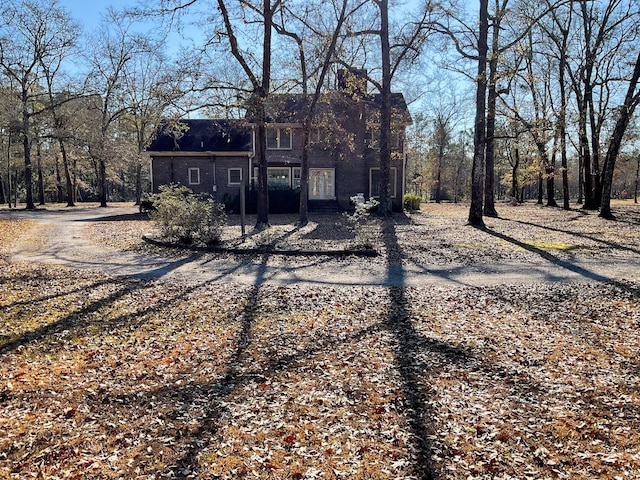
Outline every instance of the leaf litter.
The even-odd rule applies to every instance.
[[[48,265],[0,262],[0,478],[274,478],[504,479],[511,478],[640,478],[640,281],[628,279],[609,284],[593,282],[487,286],[371,287],[247,284],[134,279]],[[424,231],[452,221],[445,215],[414,219],[423,230],[406,251],[417,256]],[[458,252],[487,261],[485,249],[459,247]],[[405,247],[412,226],[397,226],[398,240]],[[16,237],[16,230],[35,227],[14,225],[1,244]],[[603,236],[585,233],[594,249]],[[521,225],[522,242],[535,237]],[[513,256],[512,246],[507,246],[495,255]],[[552,210],[552,220],[562,224],[562,214]],[[456,242],[450,233],[438,241]],[[612,255],[635,255],[628,250]]]

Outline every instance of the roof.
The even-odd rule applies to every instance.
[[[381,94],[370,95],[355,101],[353,97],[342,92],[335,92],[330,94],[323,94],[316,108],[316,114],[331,112],[337,115],[348,115],[352,114],[354,106],[360,103],[365,106],[367,118],[375,121],[380,110]],[[266,111],[268,123],[301,123],[304,105],[304,96],[300,94],[273,94],[268,97]],[[392,124],[412,125],[411,116],[402,93],[391,93]]]
[[[177,121],[163,121],[159,126],[155,137],[147,148],[147,152],[220,152],[252,152],[251,127],[243,120],[215,119],[182,119]]]

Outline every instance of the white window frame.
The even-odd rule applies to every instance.
[[[293,130],[289,127],[267,127],[267,150],[292,150],[293,140]],[[269,146],[269,132],[276,132],[275,142],[276,140],[276,146]],[[283,137],[282,133],[288,131],[289,145],[287,146],[283,146]]]
[[[396,198],[397,194],[397,167],[390,167],[391,198]],[[381,168],[377,167],[372,167],[369,171],[369,186],[370,198],[379,198],[379,191],[377,195],[372,195],[370,194],[374,191],[373,186],[374,185],[373,178],[373,172],[375,171],[379,172]],[[379,190],[379,184],[376,188],[376,190]],[[380,174],[378,172],[378,179]]]
[[[271,187],[273,184],[270,177],[270,172],[272,172],[278,170],[286,171],[287,173],[287,178],[288,188],[291,188],[291,176],[292,172],[290,167],[280,167],[274,166],[272,167],[268,167],[267,170],[268,171],[267,180],[268,187]]]
[[[201,185],[200,168],[198,167],[189,167],[188,170],[188,184],[191,185]],[[191,176],[195,173],[196,177],[196,181],[193,181],[193,177]]]
[[[243,177],[243,169],[239,167],[232,167],[228,168],[228,186],[234,186],[241,185]],[[239,181],[237,182],[232,181],[231,174],[233,172],[239,172]]]
[[[291,178],[291,186],[293,189],[300,188],[301,180],[301,167],[292,167]]]

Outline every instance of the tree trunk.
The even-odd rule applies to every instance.
[[[640,182],[640,157],[638,157],[637,164],[634,193],[634,203],[637,204],[638,202],[638,197]]]
[[[496,4],[496,14],[493,19],[492,34],[492,48],[491,57],[488,64],[489,69],[488,94],[486,121],[485,177],[484,194],[484,215],[491,217],[498,217],[498,213],[495,208],[495,144],[494,140],[495,132],[496,108],[497,93],[496,89],[499,46],[499,42],[500,24],[501,16],[498,12],[499,6]]]
[[[484,227],[483,214],[483,190],[486,118],[486,101],[487,79],[486,74],[488,43],[488,0],[480,0],[478,50],[478,58],[476,102],[474,133],[474,154],[472,170],[471,202],[468,220],[468,224],[478,227]]]
[[[539,172],[538,177],[538,197],[537,204],[542,205],[543,205],[543,177],[542,172]]]
[[[308,222],[308,186],[309,170],[308,161],[309,151],[308,153],[309,146],[310,128],[311,130],[310,122],[310,118],[306,118],[303,124],[302,138],[303,146],[301,159],[300,176],[300,190],[299,213],[299,225],[304,227]]]
[[[26,202],[26,209],[30,210],[35,209],[35,206],[33,196],[33,167],[31,157],[31,148],[30,143],[25,131],[25,135],[23,141],[24,154],[25,166],[25,180]]]
[[[142,197],[142,177],[141,179],[142,171],[142,159],[140,155],[138,155],[138,159],[136,165],[135,191],[135,205],[140,205]]]
[[[517,173],[520,161],[519,150],[517,147],[515,150],[515,158],[514,162],[512,166],[512,187],[511,194],[512,198],[517,199],[518,193],[518,188]]]
[[[567,105],[567,99],[565,79],[567,60],[567,54],[568,32],[564,32],[562,46],[560,53],[559,72],[559,81],[561,101],[561,106],[559,120],[559,130],[561,154],[562,181],[563,191],[563,210],[570,210],[570,196],[568,178],[568,165],[566,140],[567,136],[566,127]],[[569,12],[570,18],[572,17],[573,7]]]
[[[388,216],[392,214],[390,179],[390,170],[391,157],[390,146],[391,122],[391,107],[390,103],[391,93],[391,68],[390,51],[389,28],[389,11],[388,0],[380,0],[379,5],[381,16],[381,27],[380,31],[382,64],[382,80],[380,118],[380,184],[379,189],[380,195],[379,199],[380,203],[380,208],[379,212],[381,215]]]
[[[55,156],[55,161],[54,165],[55,169],[56,187],[56,202],[60,204],[63,200],[64,194],[62,183],[62,178],[60,170],[60,164],[59,159],[57,153]]]
[[[42,168],[41,145],[39,139],[36,143],[36,152],[38,175],[38,201],[40,206],[45,205],[45,194],[43,173]]]
[[[612,219],[613,217],[610,204],[614,170],[616,161],[624,136],[625,132],[636,107],[640,101],[640,92],[635,92],[640,78],[640,54],[639,52],[635,65],[634,71],[631,79],[628,88],[624,103],[622,107],[606,154],[605,163],[605,171],[603,176],[601,202],[600,217]]]
[[[257,147],[258,159],[258,192],[257,219],[256,228],[261,229],[268,226],[268,213],[269,209],[268,198],[268,163],[266,153],[266,107],[267,97],[270,89],[271,71],[271,54],[272,42],[273,14],[270,0],[263,0],[264,29],[263,34],[263,60],[261,85],[258,91],[258,116],[257,135],[258,143]]]
[[[106,163],[102,158],[98,160],[98,180],[99,184],[98,186],[100,207],[107,207],[107,189],[108,189],[106,173]]]

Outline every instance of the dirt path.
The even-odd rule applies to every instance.
[[[0,218],[18,218],[34,220],[40,225],[29,233],[30,237],[19,240],[9,258],[10,262],[28,262],[65,265],[74,268],[94,270],[114,275],[135,276],[144,278],[185,279],[206,282],[266,283],[283,285],[298,284],[410,286],[443,284],[482,285],[585,281],[614,282],[621,278],[640,279],[640,257],[571,260],[545,259],[529,264],[513,263],[463,265],[431,265],[406,262],[402,265],[388,265],[384,262],[368,262],[331,259],[300,262],[274,261],[267,257],[244,261],[237,258],[195,255],[180,258],[125,252],[94,241],[87,232],[92,222],[98,222],[108,216],[129,215],[137,212],[134,206],[106,208],[86,207],[29,212],[22,210],[14,211],[0,210]]]

